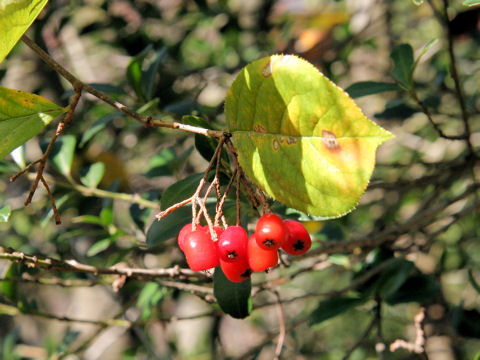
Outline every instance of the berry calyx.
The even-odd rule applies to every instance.
[[[229,281],[234,282],[242,282],[248,279],[253,271],[249,267],[248,263],[246,259],[242,259],[238,261],[234,262],[226,262],[221,259],[219,261],[221,269]]]
[[[285,241],[282,246],[282,249],[289,254],[294,255],[301,255],[305,253],[310,249],[311,245],[311,238],[308,232],[304,226],[300,222],[293,220],[284,220],[284,223],[287,230],[287,236]]]
[[[221,260],[225,262],[235,262],[246,259],[247,255],[247,246],[248,236],[245,230],[240,226],[230,226],[221,234],[217,243],[218,255]]]
[[[193,224],[194,223],[189,223],[185,225],[184,225],[180,231],[177,238],[178,245],[181,250],[184,251],[184,242],[186,235],[192,232]],[[197,223],[196,229],[199,230],[204,230],[204,227],[198,224]]]
[[[217,252],[217,247],[215,242],[213,242],[205,230],[196,230],[187,234],[184,239],[184,251],[187,262],[191,270],[198,271],[206,270],[217,266],[219,263]]]
[[[247,250],[247,257],[249,266],[251,270],[257,272],[264,271],[278,264],[278,252],[275,250],[266,250],[262,248],[257,244],[256,235],[254,234],[248,239]]]
[[[255,230],[255,234],[257,243],[260,247],[266,250],[275,250],[281,247],[286,237],[286,231],[285,226],[282,220],[278,215],[271,213],[266,214],[262,215],[257,223]]]

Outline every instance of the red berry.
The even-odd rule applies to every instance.
[[[194,271],[206,270],[217,266],[219,262],[218,261],[217,249],[216,245],[204,230],[197,230],[189,233],[185,236],[184,243],[184,251],[189,267]]]
[[[250,268],[246,259],[241,259],[235,262],[226,262],[220,259],[220,266],[227,279],[233,282],[242,282],[250,277],[252,272]]]
[[[218,241],[221,235],[224,231],[224,229],[222,227],[218,226],[213,226],[213,228],[215,232],[217,237],[217,241]],[[205,229],[208,235],[213,239],[210,232],[210,228],[207,226],[205,226]]]
[[[226,262],[236,262],[240,260],[246,259],[247,255],[247,246],[248,236],[245,230],[240,226],[230,226],[223,232],[219,238],[217,245],[218,245],[218,253],[220,259]]]
[[[277,265],[278,261],[278,254],[277,250],[266,250],[262,248],[257,244],[256,235],[254,234],[248,239],[247,252],[248,263],[251,270],[257,272],[264,271],[273,266]]]
[[[282,249],[289,254],[294,255],[300,255],[306,253],[310,249],[311,245],[311,238],[308,232],[304,226],[300,222],[293,220],[285,220],[284,223],[287,230],[287,236],[285,241],[282,246]]]
[[[255,233],[257,242],[260,247],[266,250],[275,250],[280,248],[286,237],[286,229],[281,218],[277,215],[272,213],[268,213],[261,216],[256,226]]]
[[[184,225],[180,231],[177,238],[178,245],[181,250],[184,251],[184,242],[186,235],[192,232],[192,228],[193,224],[191,223]],[[197,230],[204,230],[204,227],[198,224],[197,225]]]

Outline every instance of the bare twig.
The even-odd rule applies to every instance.
[[[61,260],[45,257],[39,257],[26,254],[22,252],[12,251],[0,247],[0,259],[22,263],[30,267],[59,271],[67,271],[87,273],[95,275],[124,275],[130,278],[150,279],[161,278],[197,278],[204,279],[208,278],[206,274],[197,272],[187,269],[183,269],[177,266],[170,268],[151,269],[133,268],[114,266],[107,268],[99,268],[86,264],[79,263],[75,260]]]
[[[275,351],[275,355],[274,360],[279,360],[282,350],[285,339],[286,334],[285,319],[282,307],[282,302],[279,294],[277,291],[273,291],[274,296],[275,294],[277,305],[276,305],[278,316],[280,329],[277,343]]]
[[[419,313],[415,316],[414,320],[414,324],[416,332],[415,342],[411,343],[404,340],[400,339],[395,340],[390,346],[390,351],[394,352],[399,349],[405,349],[410,352],[414,352],[415,353],[420,354],[424,352],[425,339],[425,335],[423,327],[423,322],[425,318],[425,310],[422,306]]]

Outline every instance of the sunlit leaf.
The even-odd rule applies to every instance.
[[[240,164],[250,179],[275,199],[290,207],[315,215],[327,218],[340,216],[350,211],[356,206],[368,183],[374,167],[376,150],[379,145],[392,137],[390,133],[370,121],[347,94],[325,77],[311,64],[295,56],[281,56],[275,55],[252,62],[241,71],[228,92],[225,106],[226,120],[238,153]]]
[[[109,248],[112,243],[112,239],[111,238],[107,238],[98,241],[93,244],[88,250],[86,254],[89,258],[90,257],[94,256],[104,251]]]
[[[239,283],[235,283],[228,280],[220,267],[215,268],[213,282],[214,294],[220,307],[226,314],[239,319],[247,317],[250,313],[252,309],[252,302],[250,294],[251,292],[251,278]]]
[[[52,163],[65,177],[70,177],[71,173],[71,169],[76,145],[76,140],[75,136],[71,135],[64,135],[59,137],[55,143],[54,143],[50,157]]]
[[[465,0],[463,3],[464,6],[473,6],[480,5],[480,0]]]
[[[28,29],[47,3],[49,0],[0,0],[0,62],[2,62],[27,29]]]
[[[10,206],[7,205],[1,208],[0,209],[0,223],[3,222],[8,222],[11,213],[11,209]]]
[[[66,109],[58,106],[50,101],[40,96],[22,91],[8,89],[0,86],[0,160],[16,148],[24,143],[38,133],[56,117],[66,111]]]
[[[80,178],[81,182],[86,186],[92,188],[96,188],[102,179],[105,172],[105,164],[102,162],[98,162],[89,166],[87,170],[85,172]]]

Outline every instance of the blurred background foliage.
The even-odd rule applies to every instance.
[[[218,129],[224,128],[223,101],[236,73],[249,62],[274,53],[295,53],[305,58],[355,97],[366,115],[397,136],[379,149],[374,177],[357,210],[340,219],[321,222],[275,203],[275,212],[305,221],[315,239],[313,248],[371,236],[373,241],[386,232],[389,239],[327,256],[320,254],[296,262],[286,258],[281,266],[267,274],[254,274],[253,315],[241,321],[222,314],[211,300],[211,294],[180,290],[167,282],[129,279],[123,284],[113,277],[67,272],[51,272],[0,259],[0,346],[3,359],[37,358],[100,359],[190,359],[273,358],[278,335],[284,320],[287,332],[281,358],[288,359],[424,359],[470,359],[479,357],[480,337],[479,149],[479,7],[464,7],[460,1],[432,0],[416,6],[412,1],[296,0],[110,0],[51,0],[27,34],[49,54],[78,77],[145,115]],[[0,163],[0,246],[23,253],[77,261],[99,267],[121,264],[132,267],[155,268],[187,265],[174,240],[178,227],[187,222],[191,211],[178,210],[160,228],[153,218],[159,209],[190,196],[213,151],[215,141],[174,130],[146,128],[90,96],[83,96],[73,121],[56,145],[47,173],[63,222],[56,227],[47,194],[39,189],[30,207],[23,206],[32,178],[25,176],[10,184],[9,177],[39,156],[56,128],[52,126]],[[0,67],[1,86],[38,93],[65,107],[73,93],[69,85],[25,46],[19,43]],[[388,345],[396,339],[415,340],[414,317],[422,306],[426,308],[426,353],[419,355],[402,350],[388,352]],[[411,86],[403,86],[393,71],[396,51],[404,61],[410,48],[416,60],[426,44],[430,44],[415,69]],[[454,46],[465,109],[460,108],[449,50],[449,36]],[[468,131],[471,147],[463,140],[453,140],[440,136],[424,113],[428,111],[446,135],[460,135]],[[245,197],[243,223],[253,223],[257,214]],[[384,83],[378,91],[373,84],[350,86],[364,80]],[[466,130],[461,115],[468,116],[470,128]],[[280,317],[278,300],[273,290],[278,291],[282,312]],[[443,17],[446,4],[448,23]]]

